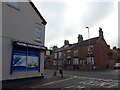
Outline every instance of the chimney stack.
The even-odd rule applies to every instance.
[[[99,28],[99,37],[100,37],[104,38],[102,28]]]
[[[114,49],[112,50],[117,50],[116,46],[112,48]]]
[[[54,51],[55,51],[59,48],[57,46],[53,46],[52,49]]]
[[[69,41],[67,40],[65,40],[64,43],[64,45],[69,45]]]
[[[78,43],[82,42],[83,40],[83,36],[79,34],[78,37]]]

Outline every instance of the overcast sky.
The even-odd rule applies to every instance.
[[[47,22],[46,29],[45,44],[48,48],[52,46],[56,45],[59,47],[60,47],[64,44],[64,40],[69,40],[70,44],[78,42],[77,41],[78,34],[82,34],[84,40],[88,39],[88,31],[86,27],[87,26],[89,27],[90,33],[90,38],[93,38],[98,36],[99,35],[98,31],[100,26],[102,28],[104,33],[104,37],[108,45],[112,46],[110,47],[117,46],[118,48],[118,0],[40,0],[40,3],[39,0],[32,0],[40,12]]]

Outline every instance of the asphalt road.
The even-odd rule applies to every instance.
[[[63,90],[71,89],[74,90],[79,89],[79,90],[83,89],[98,88],[118,88],[119,84],[118,86],[119,77],[118,79],[119,74],[119,70],[113,70],[97,71],[70,71],[64,70],[64,78],[65,76],[68,78],[57,80],[58,81],[53,81],[46,83],[38,85],[34,85],[29,88],[61,88]],[[46,78],[50,78],[53,76],[51,76],[54,71],[55,70],[45,70],[45,71]],[[55,77],[60,77],[59,73],[56,74],[59,74]]]
[[[56,70],[45,70],[45,78],[43,79],[31,79],[23,81],[18,82],[14,82],[6,83],[4,84],[4,88],[8,87],[9,88],[21,88],[21,90],[24,88],[28,88],[44,90],[52,88],[53,89],[58,90],[56,89],[61,90],[86,90],[90,89],[93,90],[94,87],[95,89],[96,90],[96,88],[101,88],[100,90],[104,88],[107,88],[109,90],[111,87],[112,89],[113,90],[117,90],[115,89],[120,90],[116,88],[118,88],[119,84],[118,85],[120,78],[117,76],[120,76],[120,69],[118,70],[119,69],[115,70],[117,69],[113,70],[109,70],[95,71],[80,71],[66,70],[62,71],[64,72],[64,76],[62,79],[61,77],[59,73],[60,72],[57,72],[57,76],[53,76],[53,72]],[[16,90],[18,89],[13,89]]]

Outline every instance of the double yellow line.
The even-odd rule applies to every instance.
[[[76,78],[76,76],[70,76],[70,78],[68,78],[60,80],[55,81],[42,84],[38,85],[34,85],[26,87],[24,88],[38,88],[44,86],[45,86],[56,83],[62,82]]]

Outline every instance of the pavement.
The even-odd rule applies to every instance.
[[[6,90],[8,89],[12,90],[10,89],[15,90],[21,90],[29,88],[34,88],[44,86],[51,84],[62,82],[66,80],[69,80],[73,78],[73,76],[69,75],[64,75],[62,79],[61,75],[58,74],[57,76],[53,76],[52,74],[45,74],[44,78],[37,78],[39,77],[35,78],[23,79],[18,80],[14,80],[6,81],[2,82],[2,90]]]

